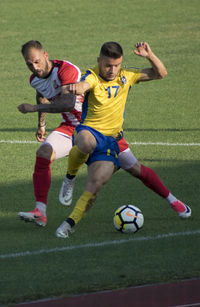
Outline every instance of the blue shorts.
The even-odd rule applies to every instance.
[[[112,161],[118,168],[119,166],[119,158],[118,160],[119,149],[117,141],[112,137],[108,136],[104,136],[103,134],[92,128],[91,127],[80,124],[75,129],[77,133],[82,130],[88,130],[95,137],[97,144],[95,149],[89,157],[86,163],[88,165],[96,161]]]

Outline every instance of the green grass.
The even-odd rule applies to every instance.
[[[58,192],[67,168],[67,159],[57,160],[52,166],[52,183],[48,201],[48,226],[42,229],[32,224],[25,224],[17,219],[17,211],[33,209],[34,203],[32,177],[36,151],[40,144],[18,144],[0,143],[1,153],[0,176],[0,193],[1,197],[0,216],[1,224],[0,255],[75,246],[77,249],[0,259],[0,304],[8,304],[48,297],[64,296],[106,289],[114,289],[137,285],[180,280],[180,279],[199,277],[200,268],[199,261],[199,235],[185,235],[153,240],[132,241],[124,243],[80,248],[80,245],[145,237],[154,237],[165,234],[191,232],[199,229],[200,211],[198,194],[200,163],[198,146],[162,146],[130,145],[136,157],[147,166],[153,168],[173,194],[192,206],[193,215],[189,220],[180,220],[166,202],[146,188],[137,180],[120,170],[101,191],[94,207],[76,227],[76,231],[68,240],[56,239],[55,230],[72,209],[62,207],[58,201]],[[50,58],[66,59],[79,66],[83,70],[95,64],[102,43],[109,40],[115,40],[122,44],[125,53],[124,62],[127,66],[144,67],[150,66],[144,59],[134,56],[132,50],[135,43],[140,40],[149,42],[152,49],[164,62],[169,73],[165,80],[136,85],[128,98],[124,131],[128,142],[200,143],[199,132],[199,65],[200,61],[199,48],[199,0],[153,0],[129,0],[109,2],[104,0],[50,1],[2,0],[0,4],[0,56],[1,64],[0,81],[1,102],[0,123],[0,140],[24,140],[35,141],[34,135],[37,123],[37,114],[22,115],[16,110],[19,104],[25,102],[35,103],[35,95],[28,82],[29,74],[20,52],[21,45],[32,38],[40,40],[49,53]],[[112,223],[113,213],[120,205],[131,203],[141,208],[145,218],[144,226],[136,235],[124,235],[116,231]],[[83,190],[87,173],[84,165],[77,179],[74,195],[74,204]],[[48,115],[47,126],[49,132],[60,123],[60,115]]]

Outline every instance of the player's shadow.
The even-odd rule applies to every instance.
[[[113,235],[112,217],[115,210],[120,206],[124,204],[132,204],[137,206],[143,211],[145,218],[145,224],[148,230],[148,225],[153,224],[155,228],[159,226],[161,220],[169,229],[174,227],[174,223],[180,223],[176,215],[165,201],[145,186],[137,179],[122,170],[115,173],[107,184],[103,187],[98,196],[95,205],[81,222],[81,235],[86,241],[88,235],[84,236],[84,232],[92,231],[95,236],[101,236],[106,233]],[[200,165],[200,161],[173,161],[167,162],[154,159],[154,161],[159,162],[160,167],[153,167],[149,159],[142,158],[142,163],[149,167],[153,168],[163,182],[172,193],[178,198],[189,204],[192,209],[192,217],[186,224],[193,229],[199,229],[200,209],[198,195],[200,185],[199,181]],[[18,221],[17,216],[18,211],[31,211],[35,206],[32,182],[17,182],[11,185],[7,184],[0,185],[1,203],[0,213],[1,219],[1,231],[15,232],[15,236],[20,235],[26,229],[24,225]],[[56,228],[67,216],[71,211],[74,205],[84,190],[86,179],[86,173],[77,176],[75,188],[73,196],[73,204],[69,207],[62,206],[59,202],[58,197],[59,192],[63,178],[55,178],[53,168],[52,171],[52,183],[48,198],[48,227],[46,231],[53,236]],[[159,232],[159,228],[155,230]]]

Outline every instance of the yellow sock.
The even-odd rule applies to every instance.
[[[68,161],[68,168],[67,173],[72,176],[75,176],[80,168],[87,160],[89,156],[89,154],[86,154],[80,151],[77,145],[76,145],[74,146],[73,146],[69,154]]]
[[[72,212],[69,216],[69,218],[73,219],[76,225],[82,218],[83,218],[87,211],[91,208],[94,203],[96,199],[96,196],[91,193],[85,190],[77,202],[75,206],[73,211]]]

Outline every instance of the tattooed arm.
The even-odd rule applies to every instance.
[[[75,104],[76,96],[72,94],[63,94],[62,96],[63,100],[59,99],[59,97],[55,99],[56,100],[51,103],[43,103],[35,105],[33,105],[25,103],[18,106],[18,110],[22,113],[27,114],[25,113],[35,112],[39,112],[39,125],[41,126],[45,125],[45,116],[43,115],[44,111],[46,113],[52,113],[71,112],[73,109]]]
[[[74,108],[76,97],[75,95],[67,92],[65,88],[66,87],[63,87],[60,95],[56,97],[55,97],[54,101],[50,103],[49,100],[44,97],[39,93],[37,91],[36,97],[37,105],[35,105],[24,103],[18,106],[18,110],[22,113],[38,112],[38,128],[36,132],[36,137],[39,142],[40,142],[44,141],[45,135],[46,134],[45,129],[45,123],[46,113],[54,113],[71,112]]]
[[[39,142],[43,142],[45,140],[46,130],[46,113],[44,112],[38,112],[38,127],[36,131],[36,138]],[[48,104],[50,103],[49,100],[44,97],[38,92],[36,90],[36,101],[38,106],[41,105]],[[20,110],[19,107],[18,109]]]

